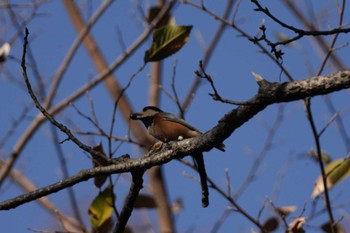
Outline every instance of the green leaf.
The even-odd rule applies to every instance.
[[[344,158],[346,159],[338,159],[331,162],[325,167],[325,171],[327,178],[327,188],[330,189],[336,184],[338,183],[350,175],[350,162],[349,158]],[[324,187],[323,183],[322,178],[320,175],[317,180],[311,196],[313,198],[314,198],[318,196],[324,192]]]
[[[144,62],[159,61],[175,53],[181,49],[187,41],[192,28],[192,26],[188,26],[168,25],[170,26],[165,26],[155,30],[153,34],[153,41],[150,49],[146,51],[144,58]]]
[[[99,193],[99,195],[95,197],[89,208],[90,221],[94,229],[98,228],[103,224],[110,219],[113,212],[113,202],[115,199],[115,197],[112,189],[109,185],[104,191]]]

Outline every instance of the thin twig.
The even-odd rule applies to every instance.
[[[59,144],[58,131],[59,130],[52,125],[51,126],[51,130],[53,138],[53,144],[57,154],[60,164],[60,166],[62,170],[63,176],[62,178],[65,179],[69,177],[69,172],[66,159],[61,146]],[[75,217],[79,223],[83,226],[84,226],[82,216],[81,218],[80,210],[78,202],[78,198],[77,198],[73,188],[69,187],[67,190],[69,200]]]
[[[219,41],[223,34],[225,27],[230,25],[226,23],[228,23],[227,19],[228,19],[233,6],[235,2],[235,0],[229,0],[228,2],[227,0],[227,4],[225,7],[225,11],[223,14],[222,19],[226,21],[224,22],[223,20],[220,24],[216,30],[216,31],[209,44],[203,56],[203,67],[206,67],[209,63],[212,55],[216,48],[219,43]],[[192,101],[195,93],[199,86],[201,79],[200,77],[196,76],[192,84],[184,101],[183,101],[181,109],[183,109],[183,111],[187,111],[186,110]],[[188,1],[181,1],[185,4],[189,4],[194,6],[200,9],[205,9],[204,5],[202,4],[195,4]]]
[[[311,108],[311,104],[310,99],[305,100],[306,114],[309,121],[310,125],[312,131],[316,146],[317,156],[318,154],[319,165],[322,177],[323,184],[325,197],[325,201],[330,222],[330,223],[333,227],[332,228],[332,233],[336,232],[335,231],[334,220],[331,203],[329,195],[329,191],[327,187],[327,174],[326,174],[322,158],[322,151],[320,141],[314,120],[314,119]]]
[[[21,64],[23,75],[24,80],[28,89],[29,94],[32,99],[33,100],[35,105],[39,110],[50,122],[64,133],[67,135],[68,139],[69,140],[73,141],[78,147],[85,151],[89,153],[96,154],[96,156],[103,160],[107,162],[111,162],[111,160],[106,159],[102,154],[95,151],[92,147],[88,146],[83,143],[77,138],[72,134],[71,130],[64,125],[55,120],[51,114],[40,104],[32,89],[31,85],[29,81],[26,69],[26,50],[28,43],[29,30],[26,27],[25,33],[23,49],[22,61]]]
[[[279,127],[283,121],[284,115],[284,105],[280,105],[278,109],[277,114],[275,120],[268,133],[265,140],[264,145],[259,154],[255,160],[249,171],[247,176],[242,184],[236,191],[234,195],[234,198],[238,198],[247,187],[254,179],[258,170],[262,163],[263,159],[267,156],[273,145],[273,141]]]
[[[197,76],[198,77],[205,79],[209,82],[214,92],[209,94],[213,99],[213,100],[223,102],[221,103],[226,103],[234,105],[247,105],[252,104],[252,103],[248,101],[244,102],[233,101],[228,99],[223,98],[219,93],[216,88],[213,80],[211,76],[212,75],[207,74],[204,68],[203,62],[201,60],[199,63],[199,70],[195,71],[195,73]]]
[[[267,7],[262,7],[258,0],[250,0],[258,7],[254,10],[262,12],[269,17],[274,21],[284,28],[285,28],[298,34],[297,36],[291,39],[284,41],[274,43],[275,46],[280,45],[285,45],[297,40],[304,36],[314,36],[329,35],[333,35],[341,33],[348,33],[350,32],[350,28],[342,28],[342,24],[339,24],[337,28],[332,29],[323,31],[313,30],[308,31],[291,26],[285,23],[276,17],[272,14],[270,12]]]
[[[111,140],[114,128],[114,124],[115,124],[117,110],[118,104],[120,100],[123,96],[124,94],[130,86],[135,77],[143,70],[146,65],[147,64],[143,64],[135,73],[133,73],[125,87],[120,91],[119,95],[116,99],[114,103],[112,116],[111,121],[110,128],[108,136],[109,140],[108,139],[109,149],[109,155],[111,158],[113,154],[112,151],[112,140]]]
[[[216,191],[228,201],[237,211],[238,212],[244,216],[251,222],[255,225],[263,232],[265,232],[265,231],[262,225],[247,212],[236,202],[234,198],[224,191],[218,186],[216,184],[209,176],[207,179],[210,185],[209,187],[215,190]],[[188,162],[182,160],[181,162],[187,166],[195,170],[197,168]]]
[[[171,88],[175,98],[174,99],[175,102],[177,106],[180,113],[179,112],[180,117],[184,119],[184,111],[181,105],[178,94],[176,88],[175,84],[176,76],[177,60],[175,60],[173,68],[173,73],[171,81]]]

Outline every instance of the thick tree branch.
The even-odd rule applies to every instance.
[[[271,83],[263,79],[259,76],[255,74],[260,87],[257,95],[248,101],[249,104],[240,106],[232,110],[225,115],[213,129],[199,137],[189,140],[189,143],[197,145],[196,148],[198,147],[205,150],[209,150],[216,144],[225,140],[238,128],[253,117],[255,115],[266,107],[275,103],[289,102],[303,99],[307,97],[312,97],[326,94],[348,88],[350,87],[350,70],[344,70],[331,75],[313,77],[308,79],[290,82],[280,83]]]
[[[143,187],[143,178],[144,171],[141,171],[137,172],[132,172],[132,183],[128,194],[124,203],[124,205],[114,231],[114,233],[123,233],[125,229],[125,227],[129,219],[134,208],[134,205],[140,191]]]

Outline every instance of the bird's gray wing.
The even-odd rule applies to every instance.
[[[174,122],[179,123],[194,131],[196,131],[200,133],[202,132],[196,128],[188,123],[184,120],[180,118],[173,114],[166,112],[162,112],[160,113],[163,118],[169,121],[170,121]]]

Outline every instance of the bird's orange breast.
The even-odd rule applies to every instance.
[[[200,133],[189,128],[179,123],[171,121],[165,120],[162,116],[158,115],[157,114],[154,118],[153,124],[149,128],[148,130],[150,134],[159,140],[165,142],[172,141],[176,141],[187,138],[195,137],[200,135]]]

